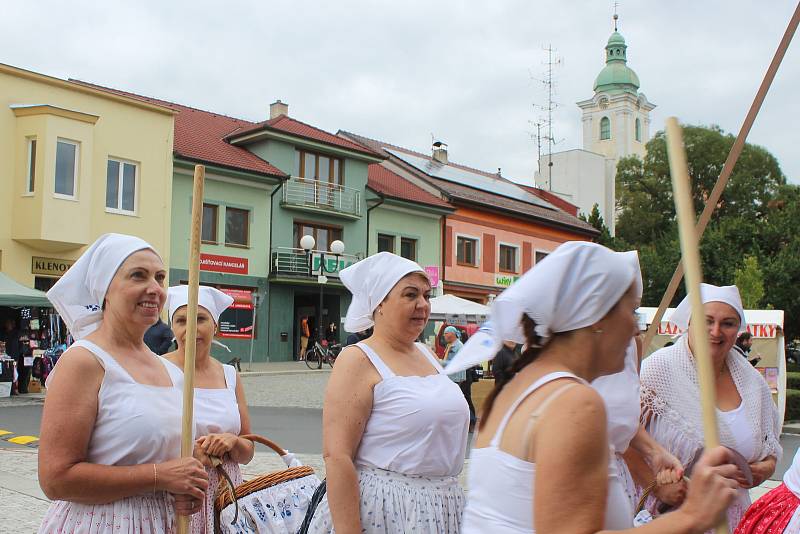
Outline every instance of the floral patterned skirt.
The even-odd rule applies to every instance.
[[[800,534],[800,500],[783,483],[781,485],[764,495],[750,506],[736,529],[735,534]]]
[[[164,492],[129,497],[105,504],[97,505],[88,505],[65,501],[54,501],[46,513],[39,530],[41,534],[173,534],[176,528],[175,523],[174,506],[170,495]]]
[[[368,467],[361,466],[357,468],[359,478],[360,510],[362,532],[368,534],[402,534],[408,532],[423,534],[459,534],[464,504],[464,494],[455,476],[437,477],[410,475]],[[330,534],[335,533],[326,495],[317,508],[309,530],[312,534]]]
[[[226,487],[226,481],[220,477],[216,469],[206,468],[209,484],[201,511],[192,516],[190,530],[191,534],[212,534],[215,532],[214,527],[214,521],[215,515],[214,504],[219,486]],[[232,461],[226,458],[222,466],[230,478],[235,487],[242,483],[242,477],[240,468],[238,463]]]

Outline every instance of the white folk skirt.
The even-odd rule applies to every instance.
[[[459,534],[465,498],[456,476],[437,477],[410,475],[374,468],[361,466],[357,468],[359,479],[360,509],[362,532],[369,534],[402,534],[408,532],[423,534]],[[335,533],[326,495],[317,508],[309,530],[309,534],[330,534]]]
[[[126,498],[106,504],[96,505],[88,505],[65,501],[54,501],[46,513],[39,530],[39,534],[170,534],[176,531],[174,505],[171,496],[164,492],[160,492],[153,494],[145,494]]]

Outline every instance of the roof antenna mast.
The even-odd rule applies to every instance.
[[[616,1],[614,3],[614,13],[613,17],[614,25],[614,31],[617,32],[618,30],[618,21],[619,17],[617,11],[618,11],[619,3],[620,2]]]

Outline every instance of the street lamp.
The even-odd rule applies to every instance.
[[[318,251],[320,259],[320,265],[318,277],[319,286],[320,290],[319,295],[319,306],[317,316],[317,341],[321,342],[323,333],[322,320],[324,284],[327,283],[326,273],[333,273],[338,270],[339,262],[339,256],[343,254],[345,249],[345,244],[340,240],[334,240],[330,245],[330,252],[334,254],[336,261],[335,267],[328,271],[325,259],[325,251]],[[310,235],[304,235],[300,240],[300,245],[307,255],[308,267],[308,273],[311,277],[313,273],[313,256],[312,252],[316,243],[314,237]]]

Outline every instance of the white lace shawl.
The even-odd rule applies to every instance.
[[[694,358],[689,349],[687,335],[682,335],[673,346],[660,349],[643,361],[641,371],[641,400],[643,421],[649,421],[648,430],[657,441],[685,464],[693,459],[698,449],[703,448],[703,430],[698,378]],[[732,350],[727,357],[727,364],[736,387],[743,401],[755,444],[753,457],[747,458],[748,462],[760,461],[769,456],[782,457],[782,448],[779,442],[780,430],[777,411],[768,386],[762,376],[747,361]],[[718,419],[720,443],[733,448],[736,442],[728,425],[722,420]]]

